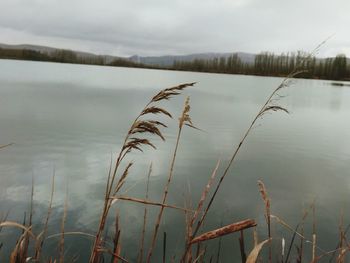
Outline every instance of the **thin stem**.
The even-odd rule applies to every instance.
[[[143,225],[141,238],[140,245],[140,252],[138,260],[139,263],[142,263],[143,259],[144,249],[144,241],[146,229],[147,217],[147,207],[146,205],[144,210]],[[146,190],[145,198],[148,199],[149,193],[149,188],[150,176],[152,172],[152,162],[149,168],[147,179]]]
[[[167,182],[164,189],[162,203],[165,204],[167,199],[169,188],[170,183],[172,179],[174,168],[176,157],[180,139],[182,128],[182,126],[179,126],[176,142],[176,144],[172,159]],[[163,214],[164,210],[164,206],[162,206],[159,212],[154,230],[152,239],[151,244],[147,258],[147,263],[151,263],[150,262],[155,245],[156,240],[160,224]]]

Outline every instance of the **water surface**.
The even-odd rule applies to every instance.
[[[0,213],[5,214],[9,211],[8,219],[22,222],[24,212],[29,210],[32,177],[34,180],[34,229],[38,232],[46,215],[52,178],[55,173],[54,207],[49,234],[58,234],[65,196],[68,190],[68,211],[66,231],[83,231],[94,234],[99,217],[105,184],[111,158],[115,157],[131,122],[151,97],[160,89],[187,82],[197,82],[196,86],[183,93],[191,97],[191,116],[196,126],[203,130],[184,129],[181,140],[168,202],[174,205],[183,206],[185,201],[191,199],[195,205],[217,161],[221,160],[220,175],[243,134],[268,96],[283,79],[277,78],[107,67],[0,60],[0,144],[15,143],[0,151]],[[279,103],[290,111],[289,115],[281,113],[268,114],[258,122],[245,142],[216,199],[206,221],[205,231],[248,218],[257,219],[260,239],[266,238],[264,210],[257,186],[257,180],[263,180],[270,194],[273,214],[280,216],[293,226],[299,222],[303,212],[315,199],[317,219],[318,245],[325,250],[332,250],[337,245],[339,216],[342,210],[347,221],[348,217],[350,179],[349,175],[350,161],[350,89],[347,83],[335,85],[328,81],[318,80],[297,80],[280,93]],[[166,143],[153,139],[158,149],[129,155],[135,163],[123,192],[129,196],[144,198],[148,166],[153,163],[150,198],[159,201],[165,182],[175,141],[177,122],[185,97],[181,96],[163,105],[175,116],[174,120],[165,120],[170,127],[164,131]],[[138,251],[144,206],[137,204],[129,204],[118,201],[112,211],[113,215],[117,208],[123,225],[122,234],[125,254],[133,261]],[[183,249],[184,214],[167,210],[159,233],[167,232],[169,258]],[[80,255],[80,261],[85,262],[91,240],[74,236],[66,237],[67,259],[76,254]],[[221,262],[239,262],[238,235],[231,235],[222,239]],[[3,230],[0,235],[0,241],[5,243],[0,256],[2,262],[9,254],[9,247],[15,240],[13,231]],[[273,234],[290,240],[291,234],[278,224],[274,224]],[[53,238],[46,243],[45,250],[52,254],[57,255],[57,239]],[[217,254],[218,240],[208,242],[208,256]],[[311,216],[307,218],[306,233],[311,240]],[[150,208],[150,226],[159,208]],[[275,246],[277,255],[280,240],[276,237]],[[161,253],[161,247],[157,247],[155,258]],[[247,238],[251,236],[253,232],[247,231]],[[252,247],[247,242],[247,251]]]

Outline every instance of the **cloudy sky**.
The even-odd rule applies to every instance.
[[[27,43],[73,49],[103,54],[109,54],[126,56],[135,54],[144,55],[185,54],[203,52],[232,52],[236,51],[251,52],[269,51],[280,52],[300,50],[310,51],[329,36],[333,36],[321,49],[319,56],[327,56],[343,53],[350,57],[350,0],[181,0],[18,0],[0,0],[0,43],[17,44]]]

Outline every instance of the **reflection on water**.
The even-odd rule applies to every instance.
[[[9,220],[22,221],[24,210],[28,212],[32,177],[35,183],[34,229],[38,231],[47,211],[52,176],[55,171],[54,211],[50,227],[50,234],[58,233],[66,190],[68,185],[69,206],[66,231],[82,231],[93,233],[98,221],[110,159],[114,157],[133,118],[153,94],[160,89],[181,83],[197,81],[197,85],[184,93],[191,95],[192,119],[204,132],[188,129],[184,131],[175,168],[174,180],[170,189],[169,203],[182,206],[188,196],[195,202],[199,197],[218,159],[222,160],[221,173],[234,147],[271,91],[277,86],[281,79],[273,78],[118,68],[12,61],[2,60],[0,64],[0,144],[14,143],[14,145],[0,151],[0,210],[3,214],[10,210]],[[350,101],[350,90],[345,83],[335,86],[330,81],[310,80],[296,80],[292,86],[284,90],[279,103],[288,108],[290,115],[279,113],[265,116],[253,130],[239,154],[235,164],[219,193],[205,225],[206,230],[247,218],[255,218],[258,222],[261,239],[266,236],[263,209],[256,183],[261,178],[265,183],[272,198],[272,212],[284,218],[293,226],[299,221],[305,207],[315,200],[317,213],[318,245],[325,250],[332,250],[338,241],[337,231],[340,211],[344,208],[346,221],[349,217],[347,211],[349,196],[350,127],[349,123]],[[155,141],[159,149],[134,154],[130,157],[135,163],[125,189],[127,195],[142,198],[145,193],[145,185],[148,166],[152,161],[154,169],[151,179],[150,200],[160,200],[175,140],[176,122],[168,120],[169,127],[165,132],[167,142]],[[114,207],[119,211],[123,225],[122,238],[126,254],[132,255],[138,249],[144,206],[119,202]],[[160,232],[167,231],[169,257],[183,249],[184,225],[184,216],[176,211],[167,211]],[[87,256],[85,252],[91,241],[85,238],[70,236],[66,240],[67,255],[79,254],[81,262],[85,262]],[[224,262],[239,252],[237,235],[223,237],[221,256]],[[0,241],[5,243],[0,256],[3,262],[7,255],[15,232],[3,229],[0,236]],[[166,105],[175,116],[179,116],[184,98],[177,98]],[[57,254],[57,240],[53,238],[46,243],[46,251]],[[290,240],[291,235],[276,223],[273,232]],[[209,241],[210,253],[215,254],[218,241]],[[150,226],[158,209],[150,208]],[[155,253],[162,253],[160,246]]]

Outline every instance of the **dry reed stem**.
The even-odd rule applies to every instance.
[[[68,201],[68,189],[66,195],[65,199],[63,215],[61,225],[61,234],[59,250],[59,263],[63,263],[64,261],[64,244],[65,232],[64,234],[65,228],[65,224],[67,215]]]
[[[219,159],[210,177],[206,186],[203,191],[200,199],[198,203],[198,205],[192,218],[190,224],[192,226],[199,215],[201,210],[203,206],[210,189],[215,178],[217,173],[217,171],[220,165],[220,161]]]
[[[54,170],[52,179],[51,190],[49,205],[47,215],[45,221],[44,227],[42,231],[38,236],[35,246],[35,260],[40,261],[40,257],[42,248],[44,243],[45,238],[46,240],[46,235],[48,227],[48,223],[51,215],[52,209],[52,205],[54,192],[55,186],[55,170]]]
[[[5,148],[14,144],[15,143],[8,143],[10,144],[2,145],[0,146],[0,150],[1,149]]]
[[[10,258],[10,263],[24,262],[23,261],[22,255],[23,251],[23,244],[25,240],[27,234],[25,231],[18,239],[16,243],[16,245],[12,252],[11,251]]]
[[[27,234],[24,238],[20,256],[20,261],[26,261],[27,257],[30,240],[28,235]],[[34,198],[34,178],[32,175],[32,185],[31,190],[30,207],[30,211],[29,216],[28,227],[31,227],[32,225],[33,210]],[[24,219],[24,224],[22,225],[25,225],[25,221]]]
[[[242,263],[245,263],[246,261],[245,245],[244,240],[244,233],[241,229],[240,234],[240,236],[238,240],[239,240],[240,253],[241,257]]]
[[[105,227],[106,221],[112,202],[110,198],[113,191],[115,195],[122,186],[127,176],[126,175],[122,175],[119,180],[115,183],[119,167],[125,156],[133,150],[137,150],[142,151],[142,147],[147,145],[156,148],[148,139],[133,137],[131,136],[138,136],[145,134],[155,135],[163,139],[165,139],[158,128],[159,126],[166,127],[166,125],[161,122],[153,120],[143,120],[142,117],[149,114],[162,114],[171,117],[170,113],[164,109],[153,105],[163,100],[168,100],[172,97],[181,93],[181,91],[188,87],[192,86],[196,83],[187,83],[162,90],[155,95],[146,105],[139,115],[136,118],[132,124],[125,138],[115,163],[113,172],[109,174],[107,182],[104,204],[95,240],[89,262],[92,263],[98,262],[98,250],[102,241],[102,233]],[[124,174],[128,171],[124,171]]]
[[[116,200],[120,200],[134,202],[143,204],[148,205],[159,206],[165,208],[170,208],[186,212],[195,212],[192,210],[188,209],[172,205],[160,203],[161,202],[156,202],[148,200],[136,198],[125,196],[118,196],[114,197],[111,197],[111,199]]]
[[[202,209],[207,196],[216,176],[220,163],[219,159],[210,177],[206,186],[203,190],[201,197],[199,201],[196,209],[195,212],[189,222],[188,221],[186,225],[187,227],[187,232],[188,232],[186,240],[186,245],[185,252],[182,258],[182,261],[186,261],[184,260],[188,258],[188,253],[191,253],[191,245],[190,241],[193,237],[192,231],[195,220],[197,219]]]
[[[201,242],[219,237],[226,235],[249,228],[254,227],[258,224],[252,219],[248,219],[239,222],[233,223],[229,225],[210,231],[192,239],[190,243],[193,244],[200,242]]]
[[[285,263],[288,263],[288,261],[293,245],[293,244],[295,240],[296,234],[300,224],[297,224],[297,225],[293,234],[291,242],[287,252],[287,257],[286,255]],[[284,255],[284,254],[283,252],[283,257]],[[282,250],[284,251],[284,249]]]
[[[269,262],[271,263],[272,261],[272,253],[271,234],[271,219],[270,214],[271,216],[270,208],[271,210],[270,203],[270,199],[268,195],[268,193],[265,186],[263,182],[259,180],[258,182],[259,190],[261,194],[263,200],[265,204],[265,215],[266,221],[268,228],[268,239],[270,240],[269,247]]]
[[[121,250],[121,246],[122,245],[118,244],[114,252],[113,256],[114,258],[113,263],[118,263],[120,258]]]
[[[116,254],[112,251],[109,249],[104,248],[100,248],[99,247],[98,252],[107,253],[117,258],[123,262],[128,263],[130,262],[126,259],[117,254]]]
[[[221,249],[222,237],[220,237],[218,243],[217,255],[216,259],[216,263],[219,263],[220,261]]]
[[[187,97],[184,106],[182,114],[179,119],[179,127],[177,136],[176,141],[176,143],[170,167],[169,174],[167,181],[164,188],[162,202],[163,205],[165,204],[167,199],[170,183],[172,179],[173,175],[175,162],[178,148],[182,131],[183,125],[188,123],[191,125],[193,124],[189,115],[190,107],[189,101],[189,97]],[[164,209],[164,205],[163,207],[162,205],[157,218],[157,219],[153,233],[151,244],[147,258],[147,263],[150,263],[157,236],[160,224],[163,215]]]
[[[188,246],[192,237],[192,227],[190,223],[192,217],[191,213],[187,212],[184,213],[185,219],[185,242],[186,246]],[[192,202],[188,195],[184,200],[184,206],[185,208],[190,207],[192,207]],[[184,257],[186,257],[186,262],[192,262],[192,250],[189,250],[188,253],[184,254]],[[199,253],[199,249],[200,243],[198,243],[197,252],[198,253]],[[188,190],[188,194],[191,192],[190,188],[190,184],[189,186]]]
[[[266,240],[260,243],[256,246],[253,249],[250,253],[247,258],[246,263],[255,263],[262,248],[266,243],[270,241],[269,239]]]
[[[303,258],[304,246],[304,242],[303,238],[300,238],[300,245],[301,246],[297,247],[298,254],[297,263],[302,263]],[[301,227],[301,234],[304,235],[304,224],[302,224]]]
[[[257,229],[255,226],[253,232],[254,248],[257,244],[258,246],[258,236]]]
[[[76,235],[85,236],[91,238],[95,238],[95,235],[83,232],[75,231],[71,231],[73,232],[65,232],[64,234],[65,236],[70,235]],[[57,234],[53,234],[46,237],[45,240],[52,239],[52,238],[61,237],[62,233],[55,233]]]
[[[144,246],[144,242],[146,230],[147,218],[147,214],[148,210],[146,205],[144,209],[143,223],[141,239],[140,244],[140,248],[139,253],[138,262],[141,263],[143,262]],[[147,177],[146,192],[145,197],[146,201],[149,197],[149,186],[150,178],[152,171],[152,164],[151,162],[149,169]]]
[[[313,210],[312,208],[313,216],[313,226],[312,243],[312,262],[315,263],[317,261],[316,256],[316,225],[315,208],[315,201],[314,199],[313,206]]]
[[[166,232],[163,232],[163,252],[162,263],[165,263],[166,261],[166,253],[167,241],[167,237]]]
[[[114,246],[113,253],[117,255],[120,255],[121,251],[121,246],[119,241],[120,239],[120,232],[121,234],[119,227],[120,223],[119,222],[119,215],[117,210],[116,214],[115,223],[115,229],[114,242]],[[118,262],[118,258],[117,257],[113,255],[111,261],[111,263],[116,263]]]
[[[198,261],[204,256],[205,250],[201,250],[193,262],[194,263],[200,262]]]
[[[346,254],[349,249],[350,248],[342,248],[340,251],[339,256],[338,254],[337,261],[335,262],[340,263],[344,263]]]

